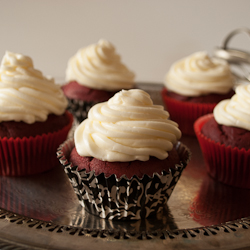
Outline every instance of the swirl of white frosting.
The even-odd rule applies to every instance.
[[[67,100],[62,91],[59,85],[55,84],[53,79],[48,79],[38,70],[34,69],[32,60],[30,57],[14,53],[7,51],[2,60],[0,67],[0,121],[22,121],[30,124],[39,121],[46,121],[48,114],[53,114],[60,115],[64,113],[67,106]]]
[[[107,102],[97,104],[90,109],[88,118],[81,123],[77,128],[74,135],[76,149],[79,155],[84,156],[91,156],[104,161],[114,162],[115,161],[124,162],[136,160],[147,161],[151,155],[163,160],[168,157],[168,151],[172,150],[173,145],[182,136],[177,124],[169,119],[169,114],[162,106],[154,105],[148,93],[138,89],[122,90],[116,94]]]
[[[97,89],[101,89],[109,91],[114,91],[124,89],[131,89],[134,85],[134,80],[135,76],[133,72],[128,69],[121,61],[120,56],[116,52],[115,47],[109,42],[101,38],[97,44],[92,44],[85,48],[80,49],[74,56],[69,59],[66,71],[66,81],[76,81],[80,84],[92,88]]]
[[[224,100],[218,103],[214,109],[213,114],[214,112],[214,117],[217,122],[218,123],[222,125],[237,127],[242,128],[248,130],[250,130],[250,84],[242,84],[238,86],[237,87],[235,91],[237,93],[230,99]]]
[[[223,60],[209,57],[208,52],[200,51],[202,52],[197,52],[183,59],[178,61],[172,65],[168,73],[166,74],[164,82],[165,86],[169,90],[185,96],[198,96],[205,95],[213,93],[224,94],[228,93],[232,88],[234,84],[234,80],[229,66],[227,62]]]

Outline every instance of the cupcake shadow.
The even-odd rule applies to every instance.
[[[192,202],[189,208],[189,212],[193,220],[197,222],[203,226],[215,225],[235,220],[249,216],[250,206],[250,201],[248,198],[250,195],[250,189],[244,189],[226,185],[215,180],[208,175],[207,174],[204,178],[200,188],[197,195]]]
[[[59,164],[52,169],[44,173],[30,176],[18,177],[0,176],[0,208],[6,210],[15,214],[30,218],[48,222],[53,221],[58,221],[62,222],[61,218],[65,217],[72,214],[78,204],[78,202],[71,187],[66,175]]]

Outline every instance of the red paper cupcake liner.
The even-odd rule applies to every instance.
[[[206,114],[212,113],[214,108],[216,104],[199,103],[195,103],[180,101],[175,99],[168,96],[167,95],[167,89],[163,87],[161,94],[162,94],[162,98],[167,109],[170,115],[171,120],[176,121],[179,125],[179,127],[183,134],[190,135],[194,136],[195,134],[193,126],[195,121],[200,117]]]
[[[0,175],[9,176],[18,176],[31,175],[41,173],[49,170],[53,168],[58,165],[58,161],[56,156],[56,152],[58,147],[62,142],[66,140],[69,131],[72,125],[73,120],[73,116],[67,111],[67,115],[70,121],[67,126],[63,127],[61,130],[51,133],[40,135],[35,136],[37,137],[9,138],[4,138],[0,139]]]
[[[207,170],[210,175],[215,179],[225,184],[237,187],[250,189],[250,150],[240,149],[236,147],[226,146],[210,139],[204,136],[201,132],[202,127],[207,121],[213,117],[213,114],[209,114],[199,118],[194,125],[194,129],[200,145],[206,165]]]

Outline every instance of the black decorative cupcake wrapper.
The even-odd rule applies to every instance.
[[[96,104],[96,102],[88,102],[86,101],[73,99],[67,98],[68,100],[68,105],[67,110],[74,115],[74,116],[78,123],[80,123],[87,118],[88,112],[90,108]]]
[[[100,230],[117,230],[125,232],[129,231],[132,232],[151,231],[151,232],[159,230],[165,230],[172,231],[178,229],[178,227],[174,220],[173,216],[167,204],[165,204],[160,212],[147,218],[139,220],[113,220],[103,219],[99,217],[95,216],[91,216],[90,214],[86,212],[84,208],[78,206],[78,212],[72,215],[72,225],[76,227],[80,227],[86,229],[97,228]]]
[[[120,220],[135,220],[147,217],[161,211],[171,195],[180,177],[182,172],[190,158],[190,151],[182,144],[178,143],[177,149],[183,160],[180,164],[171,169],[167,172],[163,171],[161,175],[156,173],[151,177],[145,174],[141,179],[134,175],[130,180],[125,176],[118,178],[114,175],[106,178],[104,174],[96,175],[93,170],[87,173],[85,169],[79,171],[77,166],[72,166],[72,164],[67,161],[67,156],[74,146],[73,140],[68,140],[58,148],[58,157],[63,166],[65,171],[67,174],[81,205],[84,206],[89,213],[97,215],[102,218]]]

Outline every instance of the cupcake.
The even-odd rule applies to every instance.
[[[19,54],[12,53],[7,51],[2,60],[0,68],[0,108],[0,175],[17,176],[36,174],[46,171],[58,165],[58,161],[56,155],[56,151],[59,145],[66,139],[72,123],[73,119],[72,115],[66,111],[67,104],[67,100],[59,86],[55,84],[53,79],[45,78],[42,73],[34,68],[32,58]]]
[[[166,76],[164,82],[164,87],[162,91],[162,97],[167,110],[169,111],[171,119],[177,122],[183,134],[191,135],[195,135],[193,128],[194,121],[201,116],[213,112],[213,109],[217,103],[224,99],[231,98],[234,93],[233,87],[234,85],[234,79],[228,63],[223,60],[209,57],[208,52],[197,52],[173,64]]]
[[[93,44],[79,50],[68,62],[66,73],[66,83],[63,87],[64,94],[65,94],[69,101],[69,105],[68,110],[74,114],[78,122],[80,122],[86,118],[89,109],[96,103],[107,101],[117,92],[123,89],[130,89],[134,87],[134,73],[127,68],[122,62],[119,54],[117,54],[115,47],[108,41],[101,39],[95,44]]]
[[[249,117],[250,113],[250,84],[246,85],[244,84],[237,86],[235,95],[230,99],[224,100],[217,104],[214,109],[213,114],[209,114],[201,117],[195,122],[194,127],[205,160],[208,173],[214,178],[222,183],[237,187],[246,188],[250,188],[250,171],[249,167],[250,163],[250,121]]]
[[[74,139],[69,140],[60,146],[58,152],[58,157],[64,168],[82,205],[89,212],[107,219],[138,219],[145,218],[162,210],[170,196],[178,180],[190,157],[189,150],[177,140],[181,138],[181,133],[176,123],[168,119],[169,115],[162,106],[154,105],[147,92],[137,89],[123,90],[117,93],[107,102],[97,104],[91,108],[86,119],[75,129]]]

